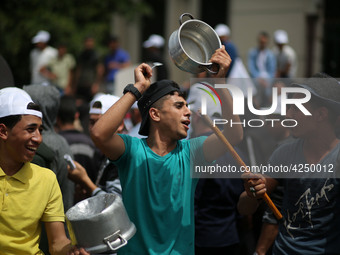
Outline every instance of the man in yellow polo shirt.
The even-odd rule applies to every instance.
[[[39,109],[39,106],[33,103],[30,97],[24,90],[14,88],[5,88],[0,90],[0,254],[16,254],[44,254],[39,248],[39,243],[41,231],[41,222],[44,222],[49,242],[50,254],[87,254],[83,248],[79,250],[75,247],[71,246],[70,241],[66,236],[64,228],[64,211],[61,193],[55,174],[50,170],[30,163],[38,147],[42,141],[41,131],[42,129],[42,114]]]

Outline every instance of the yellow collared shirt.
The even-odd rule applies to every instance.
[[[25,163],[21,169],[13,176],[7,176],[0,167],[0,254],[44,254],[39,250],[39,245],[41,230],[41,221],[45,222],[64,221],[64,211],[61,192],[55,174],[50,170],[31,163]]]

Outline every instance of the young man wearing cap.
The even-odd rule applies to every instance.
[[[273,48],[273,52],[276,58],[277,63],[276,70],[276,77],[283,78],[293,78],[296,76],[297,68],[297,58],[296,54],[294,50],[291,46],[288,45],[289,41],[287,32],[284,30],[279,29],[281,30],[276,30],[274,33],[274,39],[275,47]]]
[[[159,80],[168,79],[168,71],[167,67],[166,62],[163,56],[164,39],[161,35],[153,34],[143,43],[143,47],[145,48],[144,60],[143,61],[147,63],[154,62],[159,62],[163,64],[162,66],[158,66],[156,72],[156,81]]]
[[[33,101],[38,104],[43,115],[42,122],[43,132],[42,134],[44,143],[53,151],[54,155],[50,168],[56,175],[62,194],[65,212],[74,205],[74,185],[67,177],[67,163],[64,159],[64,155],[67,154],[72,155],[72,152],[65,138],[55,132],[54,126],[56,122],[60,101],[60,95],[56,87],[52,86],[45,86],[40,84],[24,85],[23,90],[28,93]]]
[[[20,89],[11,87],[0,90],[0,195],[0,230],[0,243],[1,251],[5,254],[43,254],[39,247],[39,243],[41,231],[41,225],[44,221],[49,241],[49,246],[51,254],[79,254],[79,251],[71,251],[73,248],[66,236],[64,228],[64,212],[61,193],[55,174],[49,170],[30,163],[39,145],[42,141],[41,130],[42,132],[42,115],[38,105],[34,104],[28,94]],[[86,254],[82,248],[81,254]]]
[[[231,36],[231,32],[229,27],[227,25],[223,24],[218,24],[215,28],[215,30],[220,39],[222,44],[224,45],[226,50],[230,57],[232,61],[230,65],[230,67],[226,75],[226,77],[228,77],[234,65],[235,61],[238,56],[238,53],[236,45],[232,42],[230,36]]]
[[[261,198],[266,190],[272,191],[280,182],[283,186],[283,197],[281,211],[283,218],[279,226],[279,232],[273,247],[273,254],[339,254],[340,235],[339,231],[340,221],[340,185],[339,181],[340,145],[339,140],[336,135],[336,121],[340,114],[340,85],[336,79],[330,77],[322,78],[316,78],[325,76],[319,75],[298,83],[292,84],[292,86],[308,90],[311,94],[311,99],[303,105],[312,115],[306,115],[297,107],[293,105],[287,110],[287,117],[296,121],[297,125],[291,128],[291,133],[296,139],[279,147],[272,155],[269,161],[269,165],[290,168],[289,172],[280,172],[272,178],[262,178],[256,179],[249,175],[244,176],[246,193],[242,194],[239,201],[239,211],[243,214],[248,214],[255,210],[258,204],[257,198]],[[292,98],[298,100],[302,93],[295,93]]]
[[[45,77],[44,77],[40,71],[41,68],[58,55],[58,51],[54,48],[48,45],[48,43],[50,39],[50,33],[46,31],[42,30],[41,30],[32,38],[32,42],[35,46],[35,47],[30,53],[30,62],[31,80],[31,84],[49,83],[49,80]]]
[[[192,179],[190,172],[190,158],[199,160],[202,164],[210,162],[226,151],[225,145],[214,135],[187,140],[181,140],[187,137],[191,114],[177,84],[172,81],[164,80],[153,83],[150,87],[150,79],[152,75],[152,68],[144,63],[135,68],[135,84],[128,85],[124,91],[124,96],[105,113],[97,122],[92,131],[92,137],[95,143],[118,167],[123,191],[122,195],[125,207],[131,220],[137,226],[137,233],[126,246],[119,250],[119,254],[194,254],[194,212],[193,204],[195,187],[198,179]],[[149,136],[145,139],[140,139],[126,135],[116,135],[115,131],[134,102],[139,99],[138,106],[143,117],[139,134]],[[231,61],[223,46],[215,52],[211,58],[211,62],[219,64],[218,78],[224,78]],[[221,90],[219,93],[223,102],[222,111],[222,117],[234,121],[239,121],[239,117],[232,115],[232,99],[227,90]],[[224,133],[233,145],[241,141],[242,135],[242,127],[238,125],[231,127],[226,125]],[[212,144],[215,149],[210,149]]]

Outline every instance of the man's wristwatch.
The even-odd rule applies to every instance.
[[[128,92],[132,93],[136,98],[136,100],[139,100],[142,95],[136,87],[134,87],[134,84],[128,84],[124,89],[123,94],[126,94]]]

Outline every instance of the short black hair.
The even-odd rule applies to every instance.
[[[7,125],[5,126],[11,129],[22,119],[22,115],[9,115],[11,116],[7,116],[0,118],[0,123]],[[39,105],[35,103],[31,102],[27,105],[27,109],[33,109],[31,110],[41,111],[41,109]]]
[[[102,109],[102,103],[99,101],[95,101],[92,106],[93,108],[97,108]]]
[[[261,36],[265,36],[263,37],[269,38],[270,36],[268,32],[264,31],[260,31],[258,35]]]
[[[161,98],[154,103],[152,104],[150,108],[162,109],[161,108],[162,106],[165,100],[166,100],[171,96],[175,95],[175,93],[178,93],[178,96],[183,97],[181,98],[185,99],[185,96],[183,92],[179,90],[179,91],[173,91],[166,95]],[[179,89],[179,87],[177,88]]]
[[[58,117],[61,122],[65,124],[66,123],[70,124],[74,122],[75,120],[75,114],[76,114],[78,110],[77,109],[75,98],[72,96],[67,95],[63,95],[60,99],[60,104],[58,112]]]
[[[60,41],[56,43],[56,47],[59,48],[67,48],[68,47],[67,43],[63,41]]]
[[[11,129],[21,120],[22,116],[23,115],[9,115],[11,116],[7,116],[0,118],[0,123],[2,123],[6,125],[6,127],[10,128]]]
[[[333,109],[328,106],[327,101],[324,100],[318,97],[313,94],[311,94],[311,98],[309,101],[309,102],[312,106],[313,107],[320,108],[318,107],[323,107],[327,108],[328,112],[328,118],[331,124],[334,125],[335,125],[337,121],[338,115]]]
[[[107,43],[115,42],[119,42],[119,37],[115,35],[112,35],[107,38]]]

